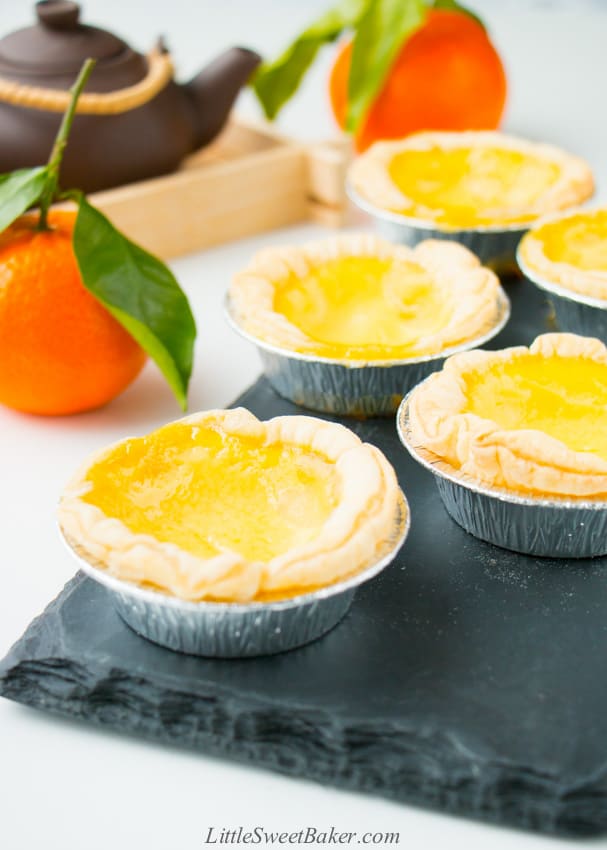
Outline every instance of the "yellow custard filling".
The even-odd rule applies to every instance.
[[[411,216],[432,220],[457,227],[466,227],[533,220],[537,214],[532,210],[538,201],[558,180],[562,169],[554,162],[519,151],[505,148],[469,147],[446,149],[436,146],[423,150],[407,150],[395,155],[389,165],[389,175],[394,184],[411,201],[406,207],[395,211]]]
[[[607,210],[598,210],[592,213],[582,213],[542,225],[533,232],[533,238],[541,243],[544,254],[550,260],[557,263],[564,263],[585,271],[607,272]]]
[[[317,452],[289,444],[266,444],[262,438],[228,434],[219,429],[181,423],[167,426],[147,437],[128,440],[114,448],[88,471],[86,480],[90,487],[83,500],[101,509],[106,516],[118,519],[133,533],[150,535],[164,543],[171,543],[196,556],[209,558],[227,550],[238,553],[250,561],[266,562],[292,548],[313,540],[338,502],[336,465]]]
[[[431,337],[447,325],[453,313],[453,304],[434,283],[431,275],[415,262],[355,256],[326,261],[302,277],[293,275],[276,284],[273,308],[317,343],[316,353],[322,356],[346,359],[394,359],[407,357],[420,350],[425,337]]]
[[[571,357],[522,355],[503,363],[496,363],[489,369],[465,375],[467,406],[465,411],[493,421],[506,430],[535,429],[559,440],[572,450],[580,452],[592,452],[607,461],[607,364]]]

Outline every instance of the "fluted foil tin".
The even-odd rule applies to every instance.
[[[271,602],[232,603],[228,602],[191,602],[118,579],[99,566],[76,545],[61,535],[83,572],[107,588],[112,603],[123,620],[136,632],[150,641],[180,652],[208,657],[241,658],[275,654],[304,645],[320,637],[339,623],[350,607],[358,587],[375,576],[393,560],[405,541],[409,528],[409,507],[401,491],[399,509],[392,534],[376,561],[347,579],[303,595]]]
[[[437,227],[435,223],[377,208],[364,199],[348,183],[347,192],[353,203],[371,217],[379,233],[385,238],[393,242],[413,247],[423,240],[432,239],[454,241],[461,244],[475,254],[483,264],[502,274],[511,273],[517,270],[516,251],[520,240],[529,228],[529,224],[519,224],[508,226],[488,225],[475,228],[455,229]]]
[[[563,498],[538,498],[516,494],[506,489],[485,485],[455,469],[430,451],[415,444],[411,431],[409,415],[411,393],[402,403],[397,416],[397,429],[401,441],[413,458],[432,473],[445,508],[451,517],[468,532],[478,538],[506,549],[531,555],[556,558],[582,558],[607,555],[607,500],[582,500]]]
[[[521,270],[527,279],[546,293],[548,300],[553,307],[556,321],[560,330],[585,336],[596,337],[607,345],[607,300],[582,295],[552,282],[536,274],[523,262],[519,251],[517,258]]]
[[[497,317],[477,336],[459,345],[445,349],[439,353],[415,358],[377,362],[345,361],[282,349],[255,337],[241,327],[229,298],[226,301],[226,317],[236,332],[254,344],[258,349],[267,378],[278,394],[300,406],[319,412],[362,417],[394,414],[405,394],[428,375],[442,367],[445,359],[453,354],[481,346],[499,333],[508,321],[510,314],[510,301],[502,290],[499,296]]]

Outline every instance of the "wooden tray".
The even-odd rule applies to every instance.
[[[167,259],[258,233],[310,219],[328,226],[342,226],[346,212],[345,173],[350,155],[350,146],[347,140],[304,145],[279,135],[268,125],[253,125],[234,118],[215,142],[188,158],[176,173],[93,194],[90,199],[129,237],[162,258]]]

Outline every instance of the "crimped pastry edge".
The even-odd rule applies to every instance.
[[[498,278],[491,270],[483,266],[472,252],[457,243],[438,240],[425,240],[413,248],[394,244],[371,233],[352,232],[304,244],[267,248],[254,255],[247,267],[234,276],[229,292],[233,318],[242,329],[259,340],[290,351],[314,354],[323,357],[329,347],[312,338],[274,309],[275,286],[291,274],[304,276],[316,265],[339,258],[356,256],[392,259],[397,262],[413,262],[423,267],[434,279],[438,288],[455,297],[455,309],[449,323],[437,333],[421,338],[402,361],[426,354],[439,354],[442,350],[477,337],[498,316],[500,295],[504,295]],[[381,364],[381,360],[371,358],[368,364]],[[359,361],[352,358],[343,358],[345,364]],[[394,356],[385,358],[393,363]]]
[[[542,243],[536,234],[546,225],[569,219],[603,212],[607,213],[607,207],[595,207],[590,209],[578,208],[544,218],[526,233],[519,245],[517,256],[524,273],[532,279],[536,277],[581,295],[604,300],[607,309],[607,271],[596,271],[584,270],[570,264],[549,259],[544,252]]]
[[[330,584],[365,567],[390,536],[399,507],[399,491],[394,469],[378,449],[361,441],[353,432],[341,425],[305,416],[283,416],[262,422],[243,407],[230,410],[212,410],[194,414],[169,425],[180,423],[194,425],[217,423],[228,433],[265,435],[267,442],[291,443],[318,452],[335,462],[342,498],[315,539],[304,546],[296,547],[264,564],[250,561],[231,551],[205,560],[193,555],[173,544],[161,542],[151,535],[134,533],[119,520],[107,516],[98,508],[83,501],[81,497],[88,488],[86,477],[89,468],[110,454],[123,440],[96,453],[83,464],[66,487],[58,508],[59,523],[64,535],[114,576],[125,581],[152,586],[182,599],[251,602],[260,592],[310,588]]]
[[[378,209],[402,216],[403,220],[407,219],[432,222],[442,229],[456,231],[510,228],[520,225],[523,229],[529,226],[531,215],[535,219],[550,213],[580,204],[594,193],[594,178],[589,165],[581,158],[552,145],[534,142],[497,131],[468,131],[458,132],[436,131],[423,131],[395,141],[377,142],[351,164],[348,174],[348,180],[353,189],[362,199]],[[547,159],[561,166],[561,175],[549,191],[544,194],[534,206],[521,210],[520,220],[510,216],[497,217],[492,225],[485,224],[461,226],[448,224],[439,220],[443,210],[427,208],[425,214],[401,212],[415,203],[393,183],[388,172],[389,165],[394,156],[408,150],[424,150],[435,146],[448,150],[463,147],[495,147],[514,150]]]
[[[465,408],[464,374],[471,370],[477,371],[492,364],[526,354],[553,355],[593,360],[607,364],[607,347],[597,339],[562,333],[552,333],[538,336],[530,347],[518,346],[493,352],[477,350],[455,355],[446,361],[442,370],[432,375],[412,395],[410,401],[410,427],[413,441],[469,476],[490,485],[537,495],[549,495],[585,498],[607,495],[607,461],[589,452],[576,452],[560,441],[536,429],[509,430],[501,428],[490,419],[463,412]]]

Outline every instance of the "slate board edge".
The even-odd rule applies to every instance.
[[[564,836],[597,836],[607,831],[607,792],[599,776],[570,788],[557,780],[517,766],[482,760],[469,751],[463,751],[444,733],[418,735],[413,730],[376,721],[341,723],[321,712],[284,710],[259,700],[248,703],[239,692],[193,696],[139,677],[134,688],[129,688],[124,676],[111,669],[95,670],[62,662],[60,658],[37,655],[38,630],[42,624],[48,634],[60,627],[57,613],[66,597],[82,582],[92,581],[79,573],[33,622],[0,664],[0,695],[33,708],[165,744],[175,745],[352,791],[362,791],[400,802],[490,822]]]
[[[496,823],[571,837],[594,836],[607,833],[607,766],[574,781],[561,781],[553,774],[544,774],[512,764],[488,760],[463,748],[442,728],[433,736],[379,720],[356,725],[354,718],[339,724],[322,712],[300,711],[294,719],[294,705],[278,710],[269,702],[246,700],[240,692],[214,687],[212,695],[201,694],[196,698],[165,684],[157,675],[155,682],[139,677],[129,679],[146,693],[146,700],[135,699],[132,687],[125,705],[125,677],[108,675],[108,669],[85,671],[81,665],[64,664],[57,653],[39,650],[40,632],[52,638],[52,647],[61,647],[56,631],[60,618],[57,613],[68,596],[85,579],[79,574],[29,627],[0,664],[0,695],[25,705],[103,728],[175,746],[199,750],[212,755],[354,791],[363,791],[401,802]],[[234,404],[245,406],[258,389],[259,381],[242,394]],[[163,726],[152,722],[156,705]],[[223,721],[223,734],[217,733]]]

